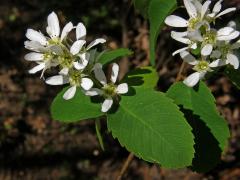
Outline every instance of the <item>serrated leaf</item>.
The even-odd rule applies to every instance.
[[[134,53],[130,50],[125,48],[121,48],[119,49],[108,51],[102,54],[99,59],[98,62],[105,65],[115,61],[116,60],[118,59],[116,58],[120,58],[122,57],[131,55]]]
[[[163,26],[165,18],[175,9],[177,4],[176,1],[177,0],[151,0],[150,4],[149,5],[148,12],[150,24],[150,60],[152,65],[154,66],[155,64],[155,48],[157,40],[157,38],[161,29]]]
[[[132,96],[122,96],[119,108],[114,114],[108,114],[108,128],[112,133],[114,137],[118,139],[121,145],[126,147],[126,148],[137,156],[147,161],[159,163],[164,167],[173,168],[179,168],[191,165],[192,159],[194,155],[194,150],[193,146],[194,142],[190,127],[184,118],[178,107],[168,98],[164,94],[148,88],[138,87],[136,90],[136,95]]]
[[[135,8],[146,18],[148,17],[148,7],[151,0],[133,0]]]
[[[68,88],[64,88],[55,98],[51,106],[51,114],[53,119],[56,120],[64,122],[76,122],[81,120],[90,119],[96,118],[102,116],[103,114],[101,110],[100,104],[95,103],[91,102],[91,101],[90,97],[83,94],[80,89],[77,89],[76,93],[73,99],[69,100],[65,100],[63,99],[63,95]]]
[[[152,88],[156,87],[159,77],[156,71],[153,67],[140,67],[142,68],[135,69],[128,73],[124,81],[128,83],[130,87],[131,86],[140,86]]]
[[[186,117],[189,121],[193,128],[193,132],[195,136],[195,149],[196,153],[195,157],[193,161],[193,170],[200,172],[204,172],[208,171],[216,165],[220,161],[221,152],[226,148],[228,140],[230,136],[228,126],[225,120],[221,117],[217,111],[214,98],[206,85],[202,82],[200,82],[198,87],[190,88],[185,85],[181,82],[179,82],[171,86],[167,93],[167,96],[173,99],[175,103],[182,107]]]
[[[225,70],[224,72],[225,74],[232,82],[239,90],[240,88],[240,71],[238,68],[237,70],[232,67],[233,66],[228,66]]]

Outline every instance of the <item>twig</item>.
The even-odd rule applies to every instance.
[[[182,78],[182,74],[186,64],[185,63],[184,61],[181,65],[180,69],[176,78],[175,81],[176,82],[180,81]]]
[[[121,180],[122,178],[122,177],[129,166],[134,157],[134,154],[132,153],[130,153],[127,158],[127,159],[122,167],[120,172],[116,179],[117,180]]]

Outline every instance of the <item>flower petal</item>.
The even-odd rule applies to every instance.
[[[184,0],[184,6],[185,6],[188,13],[190,17],[196,17],[197,15],[197,11],[196,7],[192,4],[192,1],[188,0]]]
[[[86,28],[83,23],[78,23],[77,27],[76,28],[76,36],[77,40],[81,39],[85,39],[86,33]]]
[[[30,75],[31,74],[34,74],[39,71],[43,70],[45,67],[45,63],[42,63],[38,65],[29,70]]]
[[[107,83],[106,77],[102,69],[102,65],[100,63],[96,63],[94,66],[94,73],[97,80],[102,84],[103,84],[103,85]]]
[[[102,105],[101,111],[103,112],[107,112],[111,107],[113,103],[113,100],[110,98],[106,99],[105,99]]]
[[[182,36],[185,35],[186,37],[187,33],[188,32],[185,33],[184,31],[183,33],[179,32],[172,31],[171,33],[171,37],[176,40],[185,44],[191,44],[191,40],[189,38]]]
[[[32,52],[27,54],[26,54],[24,58],[26,59],[24,60],[31,61],[36,61],[43,60],[44,56],[42,53],[38,53]]]
[[[99,89],[95,88],[91,88],[91,89],[85,92],[85,95],[89,96],[93,96],[102,95],[103,93],[103,91]]]
[[[223,0],[220,0],[214,5],[213,12],[215,14],[219,13],[222,7],[222,5],[221,4]]]
[[[238,69],[239,67],[239,60],[237,56],[233,54],[229,54],[231,53],[227,54],[227,63],[231,64],[234,68],[234,69]]]
[[[59,37],[60,33],[60,29],[59,22],[58,18],[55,12],[53,12],[48,16],[47,20],[48,24],[47,30],[48,34],[52,37]]]
[[[50,85],[61,85],[69,83],[69,79],[68,76],[61,75],[58,75],[54,76],[47,78],[45,82]]]
[[[81,81],[81,86],[84,90],[88,90],[92,88],[93,84],[93,81],[91,79],[87,78],[82,78]]]
[[[190,87],[192,87],[196,85],[199,81],[205,74],[204,72],[204,74],[202,73],[196,72],[192,74],[186,78],[183,82],[185,84]]]
[[[199,62],[195,59],[196,58],[189,53],[190,52],[185,51],[184,51],[180,53],[181,58],[186,62],[191,65],[195,65]]]
[[[213,45],[211,44],[207,44],[202,48],[201,53],[202,56],[207,56],[211,54],[213,49]]]
[[[232,33],[228,35],[219,36],[216,38],[220,41],[229,41],[237,38],[240,34],[240,32],[239,31],[236,31],[232,32]]]
[[[70,49],[71,54],[75,55],[79,53],[79,52],[82,48],[86,42],[85,40],[78,40],[74,42]]]
[[[225,10],[218,14],[216,17],[217,18],[224,15],[237,10],[235,9],[237,8],[229,8]]]
[[[177,54],[187,50],[188,48],[189,50],[189,47],[186,47],[179,49],[172,53],[172,56],[175,56]]]
[[[211,3],[211,2],[212,1],[208,0],[203,4],[201,11],[201,20],[203,18],[208,10]]]
[[[25,41],[24,44],[25,48],[36,52],[46,52],[47,51],[46,47],[43,46],[43,45],[36,41]]]
[[[82,70],[87,66],[85,65],[84,65],[78,62],[73,62],[74,68],[76,68],[78,70]]]
[[[72,22],[70,22],[66,24],[63,29],[61,35],[61,41],[66,37],[73,28],[73,26]]]
[[[69,100],[73,98],[76,92],[77,88],[76,86],[74,86],[70,87],[64,94],[63,97],[65,100]]]
[[[118,76],[119,70],[119,65],[115,63],[113,63],[111,77],[111,82],[114,83],[116,82]]]
[[[32,29],[28,29],[26,33],[26,36],[29,40],[39,42],[40,44],[45,46],[46,44],[47,46],[47,41],[45,36],[41,33]]]
[[[60,75],[64,75],[67,76],[69,71],[69,68],[63,68],[59,73]]]
[[[220,59],[216,60],[209,64],[209,67],[213,68],[222,66],[226,65],[226,62],[224,60]]]
[[[127,83],[123,83],[118,85],[116,90],[118,94],[124,94],[128,92],[128,84]]]
[[[168,26],[175,27],[187,27],[188,25],[188,21],[178,16],[172,15],[168,16],[165,20],[165,22]]]
[[[106,40],[102,38],[99,38],[93,41],[88,45],[86,49],[88,50],[100,43],[101,43],[101,44],[106,42]]]
[[[225,36],[229,35],[236,30],[232,29],[234,28],[229,27],[226,27],[219,29],[217,33],[217,36]]]

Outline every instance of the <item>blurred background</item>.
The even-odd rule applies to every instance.
[[[86,25],[88,32],[88,41],[98,37],[103,37],[107,39],[106,49],[113,49],[125,47],[134,50],[134,55],[128,58],[124,58],[119,61],[121,68],[121,78],[129,69],[149,65],[149,46],[148,42],[149,34],[149,25],[134,8],[130,0],[25,0],[0,0],[0,133],[0,180],[48,180],[55,180],[96,179],[113,180],[119,172],[123,163],[128,155],[127,151],[116,142],[104,126],[103,135],[107,151],[102,151],[98,143],[95,131],[94,122],[90,120],[72,124],[62,124],[51,119],[49,109],[54,97],[62,88],[49,86],[39,79],[40,74],[29,75],[28,70],[34,65],[24,60],[24,56],[28,51],[24,49],[25,32],[28,27],[36,30],[40,30],[45,33],[46,21],[48,14],[54,11],[58,14],[62,27],[67,21],[72,21],[75,25],[81,21]],[[218,109],[229,123],[232,136],[229,142],[229,146],[223,156],[220,164],[210,172],[203,174],[194,173],[187,169],[171,170],[161,168],[157,165],[147,163],[136,158],[132,162],[123,179],[145,180],[208,179],[236,180],[240,179],[240,91],[232,86],[231,82],[224,76],[212,77],[207,83],[216,97]],[[180,68],[181,60],[178,56],[173,58],[171,54],[174,50],[183,47],[181,43],[177,43],[170,38],[170,28],[165,27],[160,36],[157,47],[157,69],[159,76],[158,89],[165,92],[174,81]],[[230,14],[224,17],[221,25],[235,19],[240,24],[239,11],[234,14]],[[234,6],[240,8],[240,0],[224,0],[224,8]]]

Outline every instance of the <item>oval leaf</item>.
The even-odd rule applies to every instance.
[[[113,114],[108,114],[108,128],[112,133],[114,137],[118,139],[121,145],[126,147],[126,148],[137,156],[147,161],[159,163],[164,167],[173,168],[178,168],[191,165],[192,159],[194,155],[194,150],[193,146],[194,142],[192,133],[191,132],[191,128],[186,121],[176,105],[162,93],[150,89],[142,88],[136,88],[136,96],[123,96],[120,102],[120,106],[117,112]]]
[[[193,161],[193,169],[200,172],[204,172],[208,171],[216,165],[219,161],[221,156],[221,152],[226,148],[228,140],[230,136],[228,126],[225,120],[220,116],[218,112],[215,104],[215,100],[213,96],[206,85],[202,82],[200,82],[198,87],[190,88],[181,82],[179,82],[171,86],[167,93],[167,96],[173,99],[175,103],[182,107],[186,117],[190,117],[186,119],[188,119],[193,128],[193,132],[195,136],[195,147],[196,155]]]

